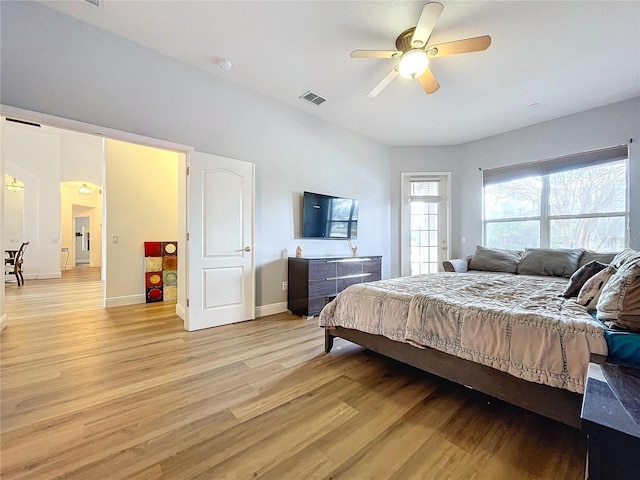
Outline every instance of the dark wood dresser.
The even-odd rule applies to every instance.
[[[589,480],[628,480],[640,478],[640,370],[627,368],[605,362],[601,365],[590,362],[582,408],[582,431],[587,435],[588,443],[587,476]]]
[[[363,256],[354,257],[288,257],[288,309],[295,314],[303,316],[314,316],[320,313],[325,304],[325,299],[335,295],[351,285],[359,283],[381,280],[381,256]]]

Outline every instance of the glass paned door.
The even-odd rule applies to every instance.
[[[439,214],[438,203],[431,203],[420,201],[412,201],[410,205],[411,217],[411,275],[426,273],[438,272],[438,236]]]
[[[448,214],[447,203],[447,176],[430,177],[424,176],[405,177],[403,188],[405,200],[403,204],[403,247],[402,275],[413,275],[431,273],[441,270],[441,262],[448,258],[447,235]]]

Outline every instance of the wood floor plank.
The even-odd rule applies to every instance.
[[[61,279],[27,280],[23,287],[6,284],[6,308],[10,322],[0,337],[0,477],[4,480],[88,479],[175,480],[202,479],[343,480],[383,479],[579,479],[584,474],[586,443],[578,431],[474,392],[337,339],[333,351],[325,355],[323,333],[316,322],[286,313],[197,332],[186,332],[173,303],[102,308],[104,289],[98,268],[78,268],[64,272]]]

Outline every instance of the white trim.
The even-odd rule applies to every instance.
[[[257,306],[255,309],[255,318],[282,313],[288,311],[288,306],[287,302],[281,302],[267,305]]]
[[[62,274],[61,272],[52,272],[48,273],[41,273],[29,274],[23,273],[23,277],[26,280],[52,279],[61,278]]]
[[[180,304],[176,304],[176,315],[185,321],[186,321],[187,312],[185,307],[184,306]]]
[[[8,320],[8,316],[5,314],[0,317],[0,332],[2,332],[7,326]]]
[[[193,151],[194,147],[128,132],[113,129],[92,124],[38,112],[23,109],[4,104],[0,104],[0,115],[8,117],[17,117],[22,120],[48,125],[49,126],[121,141],[133,143],[158,148],[183,152]]]
[[[121,306],[131,305],[138,304],[142,304],[146,303],[146,298],[145,294],[137,294],[139,295],[134,295],[115,297],[105,298],[104,303],[105,308]]]

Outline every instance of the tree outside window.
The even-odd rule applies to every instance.
[[[519,250],[528,247],[579,248],[601,251],[615,251],[623,249],[627,243],[628,208],[627,203],[627,160],[620,160],[586,167],[571,169],[540,176],[534,176],[486,185],[484,189],[484,211],[485,245],[492,247]]]

